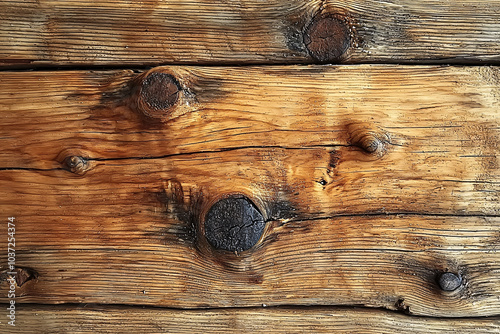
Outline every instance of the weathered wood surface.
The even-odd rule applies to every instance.
[[[138,86],[143,76],[129,71],[99,72],[66,72],[2,73],[0,80],[0,108],[2,115],[0,168],[54,171],[68,169],[76,173],[61,172],[57,178],[48,178],[43,184],[76,186],[89,179],[110,185],[141,173],[144,183],[178,178],[185,185],[202,189],[211,196],[218,196],[221,192],[240,191],[254,196],[298,205],[303,218],[344,214],[387,213],[409,213],[463,215],[499,215],[499,151],[500,136],[498,112],[499,91],[498,68],[366,66],[266,68],[159,68],[152,71],[174,73],[181,85],[178,104],[159,118],[145,117],[135,106],[129,83]],[[12,173],[22,178],[5,188],[21,193],[38,183],[27,175]],[[113,180],[98,168],[104,162],[113,167]],[[82,162],[78,168],[70,168],[67,161],[71,156]],[[15,206],[16,199],[11,197],[8,202]],[[40,173],[48,177],[55,173]]]
[[[443,316],[473,316],[498,315],[500,300],[499,218],[394,216],[386,217],[348,217],[302,221],[277,219],[269,222],[268,227],[259,244],[251,250],[238,254],[213,250],[192,225],[196,222],[178,220],[185,214],[170,202],[162,205],[153,195],[141,196],[136,193],[148,194],[138,188],[132,201],[124,200],[126,187],[116,182],[114,188],[91,195],[62,192],[60,196],[45,189],[46,205],[58,211],[49,216],[43,212],[35,215],[35,206],[27,204],[17,216],[17,261],[19,266],[25,268],[28,276],[18,289],[18,302],[55,303],[99,303],[147,305],[188,308],[221,307],[240,307],[268,305],[360,305],[398,310],[420,315]],[[442,271],[462,274],[464,284],[454,292],[441,291],[436,281]],[[93,210],[79,202],[91,196],[96,198]],[[2,284],[2,301],[6,302],[6,284]],[[61,197],[66,197],[74,205],[63,203]],[[61,202],[56,206],[50,203],[54,198]]]
[[[131,71],[3,72],[0,77],[0,140],[1,216],[16,216],[17,263],[23,272],[18,301],[29,303],[95,303],[148,305],[185,308],[278,305],[363,305],[432,316],[459,317],[498,315],[500,307],[499,167],[498,68],[483,67],[385,66],[366,65],[333,67],[317,66],[226,68],[166,67],[142,74]],[[240,255],[212,249],[202,234],[201,219],[217,198],[234,192],[249,196],[269,222],[259,244]],[[179,80],[178,102],[159,100],[147,104],[155,90],[147,90],[146,83],[152,73],[167,73]],[[442,272],[460,273],[464,283],[454,292],[441,291],[436,279]],[[0,301],[6,302],[7,283],[1,283]],[[1,263],[5,263],[6,244],[0,244]],[[169,75],[155,77],[167,83]]]
[[[30,68],[45,65],[113,65],[117,66],[159,64],[240,64],[301,63],[323,61],[343,61],[351,63],[370,62],[468,62],[475,61],[498,62],[500,58],[500,0],[444,1],[439,0],[361,1],[326,1],[286,0],[258,1],[252,0],[226,1],[215,4],[207,0],[173,1],[86,1],[65,0],[47,1],[4,0],[0,4],[0,60],[4,66],[16,65]],[[308,50],[310,40],[305,36],[314,18],[330,16],[337,18],[333,22],[342,22],[350,33],[340,43],[336,35],[333,45],[347,45],[349,49],[340,57],[324,57]]]
[[[392,312],[357,308],[288,308],[244,309],[194,310],[185,311],[153,308],[109,307],[87,305],[73,306],[30,306],[22,306],[19,312],[19,322],[17,327],[12,329],[9,333],[25,333],[29,332],[46,333],[128,333],[132,332],[151,333],[318,333],[343,333],[376,334],[394,333],[441,334],[445,333],[462,334],[486,334],[499,333],[500,318],[456,319],[443,319],[412,317]]]

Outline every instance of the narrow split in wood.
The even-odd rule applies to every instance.
[[[205,235],[208,241],[214,248],[236,252],[241,252],[252,248],[259,240],[264,230],[265,225],[265,221],[263,216],[257,208],[247,197],[240,195],[235,195],[218,200],[209,210],[205,216],[204,227]]]

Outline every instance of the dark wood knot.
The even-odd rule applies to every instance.
[[[145,77],[140,84],[139,93],[137,99],[137,108],[147,116],[154,118],[161,118],[167,116],[178,101],[180,86],[177,80],[173,75],[161,72],[153,72]]]
[[[462,284],[462,278],[460,274],[457,274],[449,272],[444,272],[439,275],[438,279],[438,283],[440,287],[443,291],[453,291],[459,288]]]
[[[64,168],[67,170],[79,175],[83,175],[89,168],[89,164],[88,160],[83,157],[74,155],[73,156],[69,156],[64,159],[63,164]]]
[[[234,252],[241,252],[252,248],[259,240],[263,233],[265,225],[265,219],[257,207],[247,197],[240,195],[234,195],[219,200],[210,208],[205,216],[204,227],[204,231],[206,239],[214,248]]]
[[[306,28],[303,34],[303,40],[311,56],[316,60],[320,62],[334,62],[339,61],[348,49],[351,43],[351,35],[349,27],[345,20],[339,15],[333,15],[316,15],[311,22]]]
[[[11,271],[10,269],[5,271],[0,274],[0,281],[6,279],[11,285],[16,284],[18,287],[22,287],[25,283],[32,280],[36,280],[39,276],[38,272],[32,268],[22,267],[17,267]],[[15,286],[13,287],[11,286],[11,290],[15,290]]]

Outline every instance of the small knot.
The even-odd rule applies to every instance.
[[[388,135],[380,131],[375,130],[367,124],[362,123],[356,124],[348,125],[348,130],[351,144],[356,146],[360,148],[367,153],[372,154],[377,154],[382,155],[385,147],[385,143],[389,141]]]
[[[358,144],[360,148],[361,148],[368,153],[373,153],[380,149],[380,148],[382,144],[380,140],[378,138],[371,134],[366,134],[360,138],[360,140]]]
[[[89,169],[89,165],[88,160],[80,156],[69,156],[64,159],[64,160],[63,164],[66,170],[68,170],[76,174],[82,175]]]
[[[39,276],[38,272],[31,268],[23,267],[17,267],[13,270],[9,269],[4,271],[0,274],[0,281],[5,280],[9,281],[11,285],[15,284],[19,287],[21,287],[28,281],[37,279]],[[11,289],[15,289],[15,287],[11,287]]]
[[[318,15],[313,18],[311,22],[306,28],[303,34],[303,40],[311,56],[319,62],[332,62],[339,61],[348,49],[351,41],[351,35],[349,27],[345,20],[340,15]]]
[[[157,118],[161,118],[166,116],[170,113],[173,106],[177,103],[179,95],[180,86],[175,77],[169,74],[160,72],[153,72],[146,76],[141,82],[137,99],[137,108],[148,117]]]
[[[205,236],[210,244],[217,249],[227,250],[233,252],[241,252],[252,248],[259,240],[262,235],[266,224],[262,214],[252,202],[246,196],[236,195],[219,200],[209,209],[206,215],[204,223],[204,230]]]
[[[445,273],[440,274],[438,278],[438,283],[440,287],[443,291],[453,291],[459,288],[462,284],[462,278],[460,274],[457,274],[449,272],[445,272]]]

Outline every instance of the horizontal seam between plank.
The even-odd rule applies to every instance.
[[[72,307],[76,309],[83,309],[99,311],[98,308],[110,309],[119,308],[125,309],[154,310],[176,311],[180,312],[211,311],[251,310],[256,311],[291,310],[314,310],[323,311],[362,310],[378,311],[382,313],[391,313],[412,318],[448,320],[482,320],[487,319],[496,320],[500,320],[500,314],[470,317],[449,317],[422,315],[411,313],[407,313],[401,310],[395,310],[382,307],[373,307],[357,304],[352,305],[344,304],[335,305],[327,304],[309,305],[287,304],[257,307],[258,306],[249,306],[227,307],[185,308],[169,306],[162,306],[143,304],[137,304],[111,303],[107,304],[99,303],[59,303],[55,304],[37,303],[27,303],[17,302],[16,305],[20,305],[21,310],[23,306],[34,307],[40,306],[48,309],[53,308],[65,308]],[[8,303],[0,303],[0,307],[8,306]]]
[[[242,63],[236,62],[184,62],[168,63],[148,63],[135,65],[131,63],[124,65],[81,65],[77,66],[60,64],[48,65],[23,66],[22,64],[16,65],[3,65],[0,61],[0,72],[15,71],[23,72],[42,71],[49,71],[53,72],[66,71],[98,71],[127,70],[144,71],[156,67],[164,66],[181,67],[204,67],[211,68],[216,67],[225,68],[266,67],[309,66],[352,66],[375,65],[431,66],[446,66],[469,67],[500,66],[500,60],[489,61],[475,60],[470,61],[450,60],[446,61],[432,60],[395,60],[392,62],[387,61],[383,62],[378,61],[333,63],[297,62],[292,62],[288,63],[284,62],[246,62]]]

